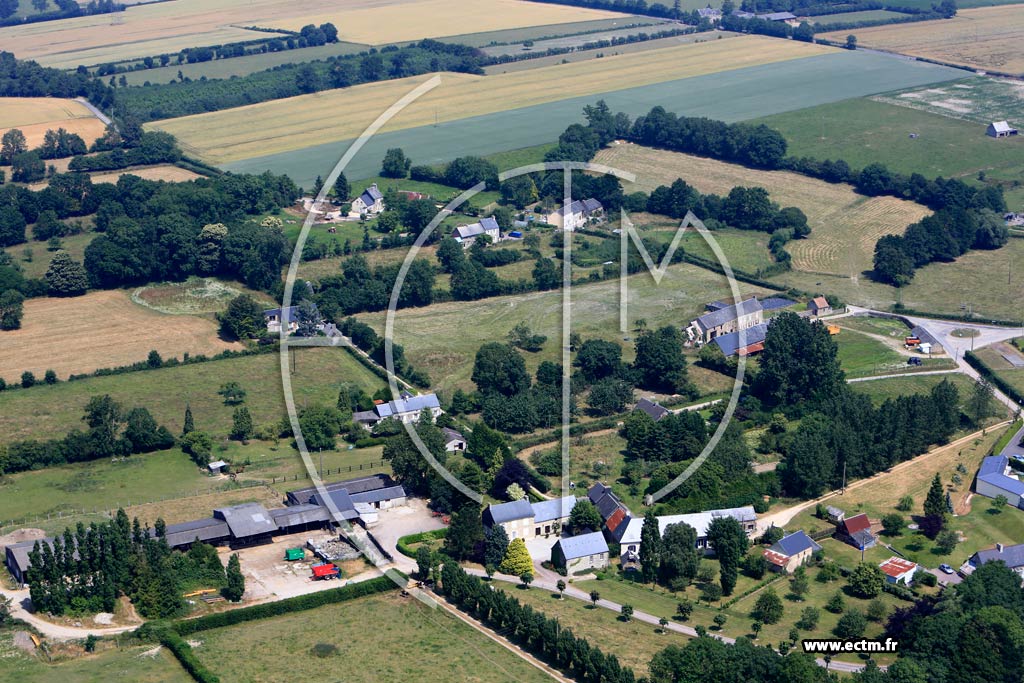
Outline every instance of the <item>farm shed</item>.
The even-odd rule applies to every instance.
[[[810,300],[807,304],[807,310],[810,311],[813,316],[818,316],[827,315],[832,313],[832,307],[829,303],[826,298],[821,295]]]
[[[744,330],[745,339],[741,341],[739,332],[731,332],[714,338],[712,342],[718,346],[727,358],[734,355],[743,356],[750,355],[764,350],[764,344],[769,323],[762,323]]]
[[[551,561],[555,566],[562,568],[571,573],[604,568],[608,566],[609,558],[609,548],[601,532],[597,531],[576,536],[560,538],[552,548]]]
[[[230,528],[226,522],[220,519],[212,518],[201,519],[167,526],[165,530],[165,539],[169,546],[180,549],[189,547],[193,543],[198,541],[212,545],[219,545],[228,541],[231,536]],[[155,531],[150,532],[155,536]]]
[[[359,504],[364,504],[373,509],[387,509],[405,505],[407,496],[403,487],[398,485],[382,489],[378,489],[357,493],[350,493],[349,496],[353,504],[358,509]]]
[[[1019,508],[1024,508],[1024,483],[1015,475],[1011,474],[1008,455],[995,455],[984,458],[977,474],[975,485],[975,491],[982,495],[992,498],[1002,495],[1006,497],[1009,504]]]
[[[1012,127],[1005,121],[991,122],[987,129],[986,134],[991,137],[996,138],[1001,138],[1014,136],[1018,135],[1018,130]]]
[[[387,475],[382,473],[363,477],[326,484],[324,488],[328,492],[345,489],[350,495],[378,489],[392,487],[396,483]],[[318,492],[316,487],[307,487],[287,492],[285,504],[290,506],[310,503],[313,497]]]
[[[858,515],[844,519],[838,526],[836,533],[839,539],[860,550],[862,550],[873,547],[876,543],[877,539],[871,530],[871,524],[867,515],[863,513]]]
[[[442,432],[445,439],[445,447],[447,452],[465,451],[467,447],[467,442],[464,436],[459,432],[453,429],[447,427],[442,429]]]
[[[5,546],[5,564],[13,577],[20,584],[25,584],[27,581],[27,572],[31,565],[29,558],[29,554],[32,550],[36,542],[48,544],[52,546],[53,538],[45,538],[38,540],[25,541]]]
[[[224,521],[230,529],[232,539],[231,546],[237,546],[252,545],[270,542],[273,534],[278,531],[278,526],[268,511],[261,505],[257,503],[246,503],[238,505],[215,509],[214,518]]]

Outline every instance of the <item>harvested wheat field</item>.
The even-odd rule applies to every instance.
[[[809,238],[792,242],[786,247],[793,257],[793,267],[799,270],[855,277],[872,266],[874,243],[884,234],[901,234],[909,224],[918,221],[930,212],[916,203],[889,197],[870,198],[859,195],[848,184],[832,184],[785,171],[763,171],[700,157],[630,144],[622,144],[598,152],[595,162],[636,173],[638,178],[635,188],[647,191],[681,178],[703,193],[727,194],[734,186],[760,186],[768,190],[772,201],[782,206],[797,206],[807,215],[812,232]]]
[[[131,59],[189,48],[268,38],[275,34],[265,29],[281,28],[296,31],[308,23],[332,22],[338,27],[340,39],[376,44],[464,33],[573,22],[629,15],[570,7],[522,2],[518,0],[473,0],[472,4],[454,0],[346,0],[342,10],[336,0],[308,0],[300,4],[286,0],[178,0],[132,6],[122,13],[78,17],[54,22],[42,22],[0,29],[0,45],[24,59],[33,59],[44,65],[65,68]],[[261,32],[248,27],[265,27]]]
[[[88,373],[97,369],[129,364],[145,360],[149,351],[155,349],[165,358],[179,357],[185,354],[214,354],[226,349],[242,350],[241,344],[224,342],[218,338],[218,324],[211,318],[162,314],[132,303],[126,291],[97,291],[75,298],[39,298],[26,300],[21,330],[0,333],[0,376],[9,382],[17,381],[23,371],[32,371],[40,380],[47,369],[53,369],[62,380],[72,373]]]
[[[514,0],[420,0],[413,2],[399,0],[350,9],[332,8],[327,11],[306,11],[287,20],[259,23],[259,27],[299,31],[304,25],[331,22],[338,27],[340,40],[368,44],[379,44],[458,34],[485,32],[531,26],[548,25],[621,17],[626,24],[628,15],[607,11]]]
[[[158,165],[154,166],[130,168],[121,171],[91,174],[91,179],[94,184],[101,183],[116,183],[122,175],[132,175],[149,180],[160,180],[170,182],[186,182],[202,177],[201,175],[186,169],[171,165]]]
[[[883,49],[976,68],[1014,74],[1024,74],[1024,4],[958,10],[957,17],[950,19],[862,28],[854,30],[859,46]],[[844,41],[851,30],[820,34],[820,37],[834,41]]]
[[[732,39],[679,46],[537,69],[482,77],[464,74],[442,74],[442,84],[404,109],[382,129],[382,133],[547,103],[553,100],[600,94],[612,91],[830,53],[834,49],[800,42],[750,36]],[[384,110],[417,85],[426,82],[431,76],[421,76],[375,83],[146,124],[147,129],[162,129],[175,135],[188,152],[214,164],[291,151],[334,140],[344,140],[356,137]]]
[[[40,146],[47,131],[63,128],[69,132],[79,134],[88,145],[103,135],[106,126],[91,113],[85,105],[72,99],[52,98],[5,97],[0,99],[0,135],[13,128],[17,128],[25,134],[28,147],[33,148]]]

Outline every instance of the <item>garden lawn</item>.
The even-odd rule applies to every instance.
[[[14,647],[12,639],[13,631],[0,632],[0,680],[22,683],[110,683],[114,682],[149,683],[191,683],[192,679],[185,671],[170,652],[163,648],[155,648],[151,645],[128,647],[122,650],[100,646],[100,651],[92,655],[79,655],[75,658],[54,664],[45,663],[40,657],[26,654]]]
[[[206,631],[191,637],[202,643],[194,649],[196,656],[226,683],[283,683],[318,677],[328,670],[344,671],[344,680],[350,683],[409,680],[453,680],[492,683],[511,681],[534,683],[549,682],[548,675],[442,610],[430,608],[414,598],[393,592],[242,625]],[[319,643],[335,646],[336,653],[319,659],[311,650]]]

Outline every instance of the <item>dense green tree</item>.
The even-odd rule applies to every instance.
[[[850,591],[853,595],[866,599],[874,598],[880,594],[885,581],[885,576],[877,565],[870,563],[860,563],[851,573],[848,580]]]
[[[506,554],[509,543],[509,539],[504,527],[499,524],[495,524],[486,530],[484,537],[484,548],[483,553],[484,564],[496,567],[500,565]]]
[[[245,400],[247,392],[237,381],[231,381],[221,385],[217,393],[222,396],[226,405],[237,405],[243,403]]]
[[[828,439],[828,435],[832,429],[832,421],[820,414],[812,414],[805,417],[794,434],[785,454],[781,475],[786,489],[793,494],[808,498],[812,498],[822,494],[830,485],[835,474],[835,454]]]
[[[28,151],[27,141],[23,132],[17,128],[12,128],[6,131],[0,139],[0,165],[10,165],[15,157],[27,151]]]
[[[45,275],[50,294],[54,296],[77,296],[85,293],[88,288],[88,278],[83,265],[73,260],[67,252],[60,250],[55,253]]]
[[[136,407],[129,411],[125,418],[125,424],[124,437],[128,444],[131,453],[146,453],[169,448],[174,445],[174,439],[170,432],[164,427],[159,425],[146,408]]]
[[[590,531],[599,531],[602,527],[603,523],[599,512],[595,506],[589,500],[584,498],[577,501],[570,513],[569,520],[566,527],[563,532],[570,536],[576,535]]]
[[[738,575],[740,562],[748,547],[749,543],[746,535],[738,521],[731,517],[720,517],[715,519],[709,524],[707,534],[708,540],[720,562],[720,583],[724,595],[731,595]]]
[[[692,388],[686,370],[686,362],[682,352],[683,337],[678,327],[666,326],[654,331],[646,331],[640,334],[636,342],[636,357],[632,367],[639,373],[639,386],[645,389],[666,393],[683,393]]]
[[[245,591],[245,577],[241,571],[239,558],[237,553],[233,553],[229,559],[226,571],[226,584],[222,591],[223,596],[228,600],[233,602],[237,602],[241,600]]]
[[[760,367],[752,387],[752,392],[768,405],[782,405],[796,407],[805,410],[845,391],[845,379],[837,357],[837,347],[824,325],[802,318],[791,312],[784,312],[774,318],[766,334],[765,349],[760,358]]]
[[[535,285],[538,290],[544,291],[556,289],[560,287],[562,283],[563,275],[553,259],[538,256],[532,271],[532,277]]]
[[[947,510],[945,500],[945,492],[939,474],[936,473],[931,483],[923,505],[924,517],[924,530],[934,538],[945,525]]]
[[[773,588],[768,587],[759,594],[751,613],[751,617],[767,624],[774,624],[781,620],[784,609],[782,601]]]
[[[599,415],[609,415],[621,413],[633,398],[633,391],[631,386],[626,382],[620,379],[610,377],[596,381],[591,388],[587,403],[592,413]]]
[[[343,415],[335,406],[320,406],[314,405],[303,409],[299,414],[299,424],[306,447],[310,450],[332,450],[336,444],[336,437],[341,431],[343,424]]]
[[[479,547],[484,540],[484,532],[481,520],[481,509],[475,504],[462,506],[453,513],[450,525],[445,537],[445,553],[457,560],[467,560],[477,557]],[[519,576],[519,572],[513,575]]]
[[[252,437],[254,431],[254,427],[252,418],[247,407],[242,406],[235,409],[233,413],[233,420],[230,435],[231,440],[246,441]]]
[[[618,375],[623,368],[621,347],[616,343],[598,339],[589,339],[584,342],[576,354],[576,362],[584,379],[591,383],[601,379]]]
[[[834,630],[835,635],[841,638],[857,638],[862,637],[867,626],[867,620],[862,611],[855,609],[851,609],[843,614],[840,618]]]
[[[262,308],[251,295],[244,293],[232,298],[225,311],[217,315],[222,333],[229,338],[244,340],[257,337],[265,330]]]
[[[196,430],[190,404],[186,404],[185,414],[184,415],[182,437]]]
[[[885,515],[882,519],[882,526],[888,536],[900,536],[906,524],[906,522],[902,515],[895,513],[891,513]]]
[[[697,548],[697,536],[694,528],[684,523],[677,523],[668,525],[662,538],[662,554],[659,572],[659,579],[663,584],[671,586],[672,582],[680,578],[688,580],[695,578],[699,564],[699,556]]]
[[[0,294],[0,330],[6,331],[19,329],[21,325],[21,321],[23,314],[23,308],[24,296],[19,292],[15,290],[7,290]]]
[[[522,538],[515,538],[511,540],[502,562],[499,567],[499,572],[513,576],[520,576],[527,572],[532,573],[533,569],[533,563],[528,550]]]
[[[404,152],[401,148],[391,148],[386,151],[385,156],[383,160],[380,175],[391,178],[403,178],[407,177],[411,166],[411,162],[406,156]]]
[[[641,541],[639,553],[639,558],[643,580],[648,583],[652,582],[657,578],[663,550],[658,519],[653,510],[649,508],[645,514],[641,531]]]
[[[190,456],[190,457],[197,466],[204,468],[208,465],[211,460],[213,441],[209,434],[201,431],[191,431],[183,436],[180,443],[183,452]]]
[[[333,187],[336,200],[340,202],[346,202],[349,198],[351,194],[351,186],[344,172],[340,172],[336,179]]]
[[[507,396],[511,396],[529,389],[530,379],[525,367],[525,360],[512,345],[495,342],[488,342],[481,346],[476,355],[472,375],[472,380],[482,394],[495,393]]]

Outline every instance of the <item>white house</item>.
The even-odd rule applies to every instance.
[[[568,574],[607,568],[609,560],[609,549],[602,532],[597,531],[570,537],[560,538],[552,548],[551,561],[555,566],[565,569]]]
[[[1009,137],[1018,135],[1018,130],[1012,127],[1005,121],[997,121],[989,124],[986,133],[989,137],[998,138]]]
[[[353,420],[365,426],[372,426],[385,419],[394,418],[404,423],[417,423],[423,410],[428,410],[432,420],[443,414],[436,394],[431,393],[417,396],[406,395],[399,399],[377,404],[369,411],[361,411],[353,413]]]
[[[1001,495],[1005,496],[1009,504],[1015,507],[1024,508],[1024,483],[1009,465],[1009,457],[1005,455],[995,455],[984,458],[976,478],[975,487],[976,492],[991,498],[995,498]]]
[[[900,557],[893,556],[878,566],[885,575],[885,580],[889,583],[896,584],[902,582],[906,585],[910,585],[918,568],[918,564]]]
[[[466,450],[467,446],[467,442],[464,436],[458,431],[446,427],[442,429],[442,433],[445,439],[445,447],[447,452],[461,452]]]
[[[351,203],[353,213],[361,215],[372,215],[380,213],[384,210],[384,197],[375,182],[365,189],[364,192]]]
[[[526,498],[506,503],[488,505],[483,514],[483,523],[485,527],[499,525],[503,527],[510,538],[522,538],[526,539],[559,535],[563,526],[568,522],[570,514],[576,503],[576,498],[571,495],[557,499],[545,500],[531,504]]]
[[[804,531],[801,530],[785,536],[763,552],[763,556],[773,570],[790,573],[807,562],[815,553],[821,550],[821,546],[811,539]]]
[[[707,555],[714,552],[707,539],[707,532],[710,525],[716,518],[731,517],[739,522],[749,539],[756,534],[757,516],[752,505],[738,508],[722,509],[689,514],[660,516],[658,520],[660,533],[664,535],[666,528],[673,524],[684,523],[695,529],[697,538],[696,547]],[[628,516],[611,531],[612,540],[619,542],[623,563],[635,562],[638,557],[641,541],[643,518]],[[616,517],[612,517],[608,522],[613,522]]]
[[[286,308],[280,308],[270,309],[263,311],[264,318],[268,332],[275,334],[279,334],[283,324],[291,334],[298,330],[297,314],[298,306],[291,306]]]
[[[571,231],[586,225],[592,219],[598,220],[603,214],[603,206],[598,200],[591,198],[582,200],[575,200],[566,207],[562,207],[543,216],[544,222],[567,231]]]
[[[458,226],[452,231],[452,237],[464,247],[470,246],[480,235],[488,235],[493,243],[500,240],[500,228],[495,218],[489,217],[482,219],[476,223]]]

